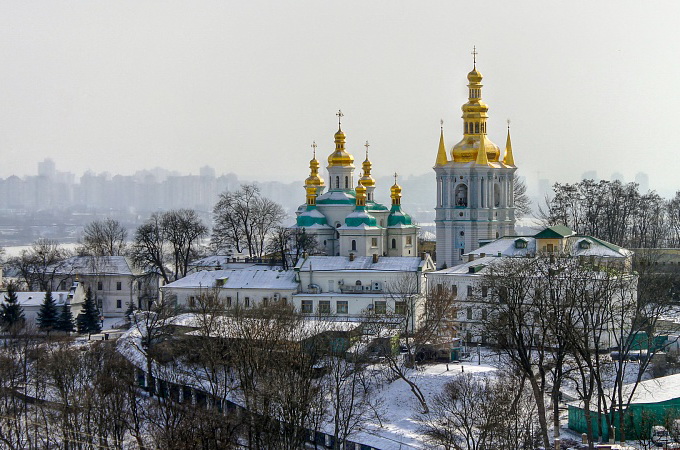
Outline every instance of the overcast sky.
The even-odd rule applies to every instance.
[[[666,194],[679,189],[680,109],[680,2],[602,1],[527,2],[495,1],[240,1],[29,1],[3,0],[0,7],[0,176],[35,174],[37,162],[50,156],[59,170],[80,173],[88,169],[126,174],[156,166],[193,174],[204,165],[248,179],[293,181],[307,177],[312,140],[316,140],[321,160],[332,151],[337,109],[341,108],[350,152],[363,161],[364,141],[369,140],[375,175],[428,173],[435,161],[441,117],[449,149],[462,137],[461,105],[466,101],[466,74],[472,69],[472,45],[478,46],[478,68],[484,76],[483,98],[489,106],[489,137],[502,148],[505,142],[505,120],[511,118],[514,155],[519,171],[532,183],[537,177],[576,182],[585,170],[595,170],[603,179],[618,171],[630,182],[639,170],[648,173],[651,186]]]

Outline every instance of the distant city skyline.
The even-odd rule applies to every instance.
[[[583,4],[510,3],[498,0],[471,5],[459,2],[349,1],[335,4],[304,0],[275,4],[270,2],[170,1],[161,4],[123,0],[115,2],[76,4],[60,2],[3,2],[0,6],[0,103],[0,150],[5,155],[0,176],[25,175],[47,156],[56,160],[61,171],[132,174],[139,168],[160,166],[197,174],[204,165],[214,167],[217,173],[238,173],[243,179],[294,181],[306,178],[313,140],[317,141],[320,160],[332,151],[337,109],[343,109],[348,148],[358,160],[363,156],[363,142],[369,140],[375,176],[430,174],[436,155],[441,118],[448,150],[462,137],[461,105],[466,101],[466,75],[472,67],[472,46],[478,47],[477,67],[484,76],[484,100],[489,106],[489,138],[502,147],[510,118],[517,171],[533,185],[543,179],[575,183],[585,169],[604,174],[619,173],[629,181],[640,171],[648,174],[650,187],[667,196],[678,189],[676,161],[670,156],[674,143],[680,141],[680,83],[680,31],[675,23],[680,13],[680,3],[660,0],[652,8],[640,2],[607,1]]]

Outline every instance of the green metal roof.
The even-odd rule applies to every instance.
[[[573,230],[566,226],[562,225],[556,225],[554,226],[548,227],[543,230],[534,236],[535,239],[558,239],[570,236],[575,234]]]

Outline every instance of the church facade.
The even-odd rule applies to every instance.
[[[468,74],[469,99],[463,106],[463,137],[448,153],[444,142],[443,123],[435,167],[437,190],[435,216],[437,251],[437,268],[451,267],[462,263],[464,254],[473,251],[489,241],[505,236],[515,235],[514,174],[516,170],[508,128],[505,151],[502,158],[500,148],[487,137],[488,106],[482,101],[482,74],[475,68]]]
[[[376,184],[371,174],[372,166],[368,156],[368,143],[366,143],[366,158],[362,164],[362,172],[355,185],[355,173],[354,158],[345,148],[347,140],[339,119],[339,127],[334,136],[335,150],[328,156],[328,191],[324,180],[319,173],[320,164],[316,157],[316,144],[313,144],[314,155],[310,163],[310,176],[305,180],[306,203],[298,208],[295,227],[304,229],[306,233],[314,235],[321,249],[328,256],[368,257],[393,256],[418,256],[417,227],[412,221],[410,216],[401,210],[401,188],[397,183],[395,173],[395,182],[391,189],[391,207],[387,207],[375,201],[374,193]],[[340,111],[337,116],[343,117]]]

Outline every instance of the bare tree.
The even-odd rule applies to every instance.
[[[515,210],[518,216],[525,216],[531,214],[532,210],[531,205],[531,200],[527,194],[527,188],[525,179],[519,177],[515,175],[513,180],[514,190],[513,189],[514,196],[514,202]]]
[[[9,265],[16,267],[28,289],[37,289],[41,291],[45,291],[54,284],[55,279],[63,272],[62,262],[69,256],[69,252],[64,249],[55,241],[41,238],[34,242],[28,250],[23,250],[18,257],[11,258],[8,262]]]
[[[270,235],[283,219],[285,214],[281,206],[261,195],[258,187],[253,184],[245,184],[236,192],[225,192],[221,194],[219,199],[213,210],[214,224],[212,235],[212,246],[218,251],[232,247],[239,253],[247,250],[250,257],[262,256],[266,242]]]
[[[301,256],[305,253],[312,255],[318,253],[320,249],[316,237],[312,234],[307,233],[304,228],[292,228],[281,226],[277,226],[272,231],[266,249],[268,253],[278,256],[284,270],[286,270],[295,265]]]
[[[83,234],[83,245],[85,253],[94,256],[119,256],[125,254],[127,242],[127,230],[122,226],[120,222],[111,218],[91,222],[84,227]]]

